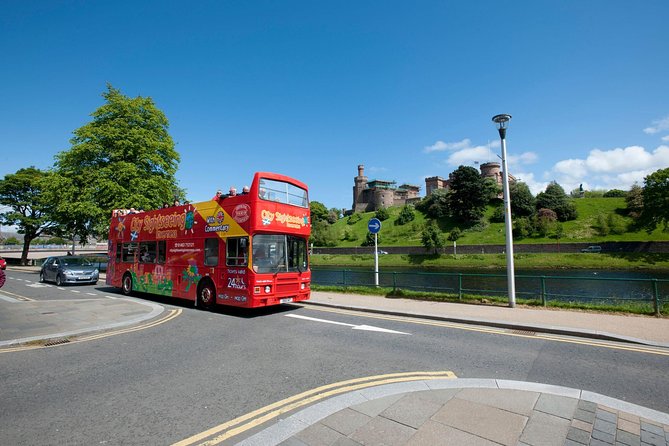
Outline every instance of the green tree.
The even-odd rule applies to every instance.
[[[396,221],[396,225],[404,225],[414,220],[415,218],[415,213],[413,205],[406,205],[402,207],[402,208]]]
[[[381,221],[383,221],[387,220],[390,216],[389,211],[384,207],[380,207],[375,213],[375,217]]]
[[[474,224],[480,221],[484,214],[485,208],[489,200],[490,192],[477,169],[469,166],[459,166],[450,176],[451,193],[449,199],[449,205],[452,216],[457,220],[465,223]]]
[[[111,211],[118,208],[137,208],[152,209],[160,207],[162,203],[184,198],[184,191],[178,187],[175,176],[180,158],[172,139],[168,132],[169,123],[163,112],[157,108],[150,97],[129,98],[108,84],[107,91],[102,94],[106,102],[92,113],[92,121],[74,131],[70,149],[57,154],[55,166],[60,195],[64,198],[58,208],[57,220],[68,227],[67,231],[80,237],[84,241],[92,235],[106,235]]]
[[[19,169],[16,173],[7,175],[0,182],[0,204],[8,206],[9,210],[0,215],[0,225],[18,226],[18,233],[24,235],[24,239],[21,260],[22,265],[26,265],[31,242],[46,231],[53,230],[57,225],[53,220],[53,210],[54,204],[49,200],[44,192],[49,185],[52,174],[33,167]]]
[[[627,194],[625,198],[626,202],[628,215],[634,219],[638,219],[641,215],[643,211],[644,207],[643,198],[643,188],[635,183]]]
[[[433,221],[425,227],[421,235],[421,242],[424,247],[428,250],[433,250],[436,255],[439,248],[443,247],[445,243],[443,235],[440,230],[436,223]]]
[[[603,195],[604,198],[625,197],[627,196],[627,192],[619,189],[613,189],[606,191]]]
[[[312,228],[309,242],[319,247],[332,247],[337,245],[338,241],[338,235],[335,229],[324,220],[318,220],[312,223]]]
[[[18,245],[20,244],[20,240],[13,236],[11,236],[4,240],[4,244],[7,245]]]
[[[327,221],[328,217],[328,211],[326,207],[323,203],[316,201],[310,201],[310,211],[311,219],[312,223],[318,221]]]
[[[370,232],[367,232],[365,239],[361,244],[361,246],[374,246],[375,244],[375,235]],[[381,238],[380,234],[377,233],[377,244],[378,246],[381,242]]]
[[[577,219],[577,212],[574,203],[569,198],[562,187],[554,181],[547,186],[545,191],[538,194],[536,198],[536,208],[539,209],[544,208],[553,210],[557,215],[558,221],[565,221]]]
[[[513,236],[518,239],[522,239],[527,237],[531,235],[533,231],[532,224],[529,217],[521,217],[513,220]]]
[[[443,189],[437,189],[427,196],[416,205],[416,208],[430,218],[435,219],[443,218],[448,216],[450,212],[449,203],[449,199],[450,191]]]
[[[457,227],[454,227],[450,232],[447,238],[450,241],[456,241],[460,238],[461,234],[461,230]]]
[[[513,216],[522,217],[531,216],[535,213],[536,205],[536,200],[526,183],[520,182],[514,182],[510,184],[509,189],[511,201],[511,210]]]
[[[643,197],[643,210],[641,216],[642,223],[649,232],[655,229],[657,226],[662,225],[664,231],[669,231],[669,168],[658,170],[644,178]]]

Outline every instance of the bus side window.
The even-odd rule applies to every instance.
[[[130,244],[125,243],[127,244],[123,244],[122,255],[122,261],[131,263],[134,262],[134,257],[137,246],[137,244],[135,243],[128,243]]]
[[[122,256],[123,246],[121,243],[117,243],[116,247],[116,251],[115,255],[116,263],[120,263],[121,261]]]
[[[217,237],[215,238],[211,238],[205,239],[204,248],[204,264],[207,266],[218,266],[219,238]]]
[[[242,237],[240,238],[228,238],[226,243],[227,247],[226,256],[226,266],[246,266],[248,263],[248,237]]]
[[[159,240],[157,244],[158,249],[157,252],[156,263],[163,264],[165,263],[166,253],[166,241],[164,240]]]
[[[140,245],[140,253],[139,262],[144,263],[154,263],[156,258],[156,242],[141,242]]]

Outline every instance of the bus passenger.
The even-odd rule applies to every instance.
[[[237,191],[235,187],[231,185],[228,196],[231,197],[233,197],[237,195]]]
[[[242,194],[241,192],[242,195],[247,194],[248,194],[250,189],[249,190],[249,186],[245,185],[244,187],[243,185]]]

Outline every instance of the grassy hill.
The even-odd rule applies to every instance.
[[[628,228],[632,227],[633,220],[626,216],[624,198],[584,198],[574,200],[579,216],[577,220],[563,223],[564,235],[559,242],[586,242],[599,243],[611,241],[669,241],[669,232],[663,232],[660,227],[650,234],[644,231],[629,230],[621,234],[600,235],[597,226],[600,214],[606,219],[609,214],[617,215]],[[427,219],[421,212],[416,211],[416,219],[405,225],[397,225],[396,221],[401,207],[391,207],[389,209],[390,218],[382,222],[379,246],[421,246],[421,234]],[[447,235],[456,225],[463,231],[461,237],[457,240],[458,245],[475,244],[505,244],[504,223],[486,223],[468,228],[456,224],[450,219],[443,219],[438,222],[442,231]],[[374,217],[374,212],[360,214],[361,219],[350,225],[350,217],[342,218],[331,227],[338,234],[339,246],[345,247],[358,246],[364,241],[368,231],[367,224],[370,218]],[[539,243],[555,243],[555,237],[543,237],[534,236],[521,239],[514,238],[514,244]],[[486,213],[486,220],[492,215],[494,209],[490,206]],[[354,221],[359,217],[353,217]]]

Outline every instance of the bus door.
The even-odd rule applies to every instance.
[[[248,237],[228,237],[226,241],[225,267],[223,273],[223,284],[219,289],[218,296],[222,303],[234,305],[246,305],[249,299],[249,295],[250,279],[248,271],[248,257],[249,241]]]

